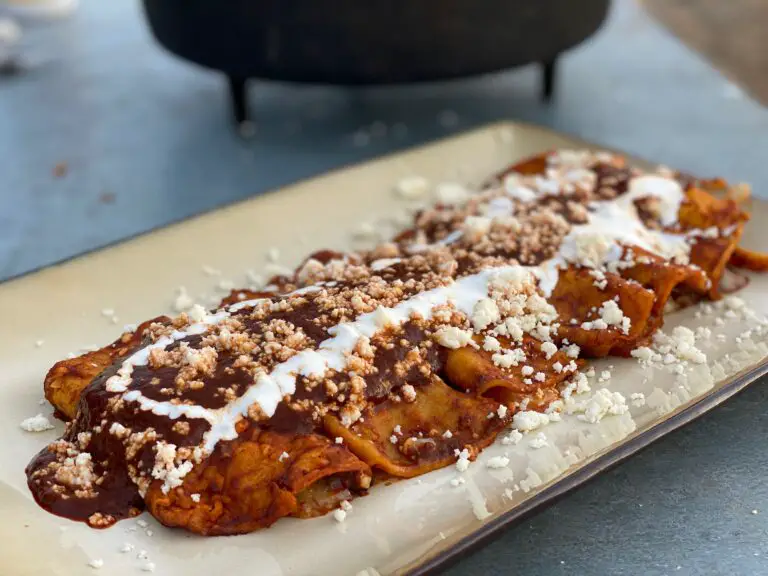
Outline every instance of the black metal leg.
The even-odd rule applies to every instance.
[[[546,102],[550,102],[554,94],[557,68],[558,56],[556,56],[550,60],[545,61],[541,63],[542,69],[542,100]]]
[[[238,126],[249,120],[246,98],[246,85],[247,79],[233,76],[228,76],[230,96],[233,110],[234,118]]]

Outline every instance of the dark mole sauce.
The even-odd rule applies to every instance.
[[[121,394],[106,390],[106,381],[117,372],[125,358],[150,342],[146,338],[92,381],[82,393],[77,417],[70,425],[64,439],[77,445],[78,433],[89,432],[93,435],[86,450],[92,457],[95,476],[102,479],[93,486],[94,497],[78,498],[67,487],[65,495],[56,492],[52,474],[43,476],[43,481],[37,481],[31,475],[56,460],[56,455],[48,448],[43,449],[27,467],[28,484],[37,502],[52,513],[76,520],[86,521],[97,512],[112,517],[102,525],[137,514],[144,508],[144,503],[129,475],[129,467],[134,467],[149,476],[154,464],[154,440],[143,443],[128,462],[123,440],[110,432],[111,425],[116,422],[135,433],[152,428],[163,441],[182,447],[199,446],[209,425],[205,420],[181,418],[175,420],[139,409],[139,403],[125,402],[113,413],[108,406],[110,399]],[[412,322],[406,322],[395,334],[391,349],[379,344],[374,362],[374,373],[366,376],[365,397],[375,405],[385,400],[405,383],[418,387],[429,380],[418,368],[426,363],[432,373],[441,373],[446,353],[438,346],[420,348],[425,357],[405,374],[395,374],[394,365],[404,360],[409,351],[425,339],[424,331]],[[233,369],[234,355],[219,351],[215,373],[201,378],[206,385],[198,389],[187,388],[177,396],[177,400],[213,409],[224,407],[229,400],[221,391],[229,388],[237,396],[243,395],[253,379],[240,369]],[[327,338],[332,310],[322,310],[311,294],[307,294],[303,303],[291,311],[270,313],[266,320],[247,319],[248,308],[232,315],[243,322],[246,331],[253,335],[263,332],[268,320],[283,319],[299,328],[316,344]],[[144,397],[158,401],[171,401],[177,394],[174,381],[178,368],[152,369],[148,366],[135,366],[127,390],[139,390]],[[272,417],[255,425],[260,429],[289,434],[322,433],[322,422],[312,418],[312,410],[296,410],[286,402],[281,402]],[[402,281],[400,287],[405,299],[418,291],[402,283],[428,278],[434,272],[426,262],[422,269],[408,270],[399,265],[376,273],[387,282]],[[330,401],[322,384],[309,387],[304,377],[298,377],[293,400],[326,403]],[[231,442],[220,442],[205,464],[221,467],[238,440]],[[341,257],[338,253],[328,251],[312,255],[322,262]],[[192,347],[200,347],[201,336],[190,336],[182,340]],[[436,447],[419,441],[413,449],[431,451]],[[188,433],[181,433],[174,427],[179,421],[188,424]],[[354,287],[355,281],[339,282],[335,290]],[[335,489],[347,490],[347,483],[342,478]],[[175,341],[168,350],[181,344]],[[348,377],[337,374],[333,379]]]
[[[627,192],[630,180],[633,176],[633,169],[626,167],[619,168],[609,164],[600,162],[593,165],[590,169],[596,174],[597,178],[595,186],[595,192],[598,198],[603,199],[602,189],[612,189],[617,197]],[[611,195],[604,199],[610,199]]]
[[[404,360],[409,351],[420,342],[425,340],[424,331],[411,322],[406,322],[394,338],[395,345],[390,349],[381,346],[377,351],[374,361],[376,372],[366,377],[366,398],[376,403],[385,400],[390,392],[403,384],[407,383],[417,387],[426,383],[428,379],[418,368],[423,365],[421,361],[415,364],[404,377],[395,374],[395,365]],[[426,361],[430,366],[433,372],[437,372],[442,366],[442,357],[437,350],[439,346],[431,346],[426,353]],[[404,346],[400,344],[400,339],[404,339],[410,343]]]
[[[115,374],[126,358],[149,342],[144,342],[117,360],[89,384],[82,393],[77,417],[68,427],[63,439],[77,445],[78,433],[91,432],[91,438],[86,451],[91,454],[94,476],[100,479],[92,484],[92,492],[83,498],[76,495],[74,489],[66,488],[62,494],[51,475],[36,479],[31,475],[57,461],[56,454],[47,446],[27,466],[28,485],[37,503],[47,511],[74,520],[83,521],[96,528],[106,527],[118,520],[139,514],[145,506],[136,486],[129,476],[123,441],[108,431],[115,421],[134,432],[152,428],[168,442],[181,446],[193,446],[200,443],[209,426],[206,421],[182,418],[174,420],[140,409],[138,404],[125,402],[116,413],[110,413],[108,403],[111,398],[120,394],[106,390],[106,380]],[[146,367],[136,366],[129,389],[146,388],[150,379],[156,376],[166,385],[172,386],[173,375],[159,370],[153,372]],[[154,464],[153,442],[147,442],[129,463],[146,471],[151,470]],[[189,434],[182,435],[172,428],[179,421],[189,423]],[[100,512],[101,518],[91,517]]]

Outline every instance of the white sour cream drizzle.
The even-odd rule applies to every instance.
[[[623,253],[621,244],[634,245],[665,258],[686,257],[691,252],[688,235],[676,235],[646,228],[638,216],[634,201],[639,198],[652,196],[660,199],[661,204],[660,217],[662,225],[670,226],[676,222],[679,208],[684,198],[684,192],[676,181],[658,176],[649,175],[630,179],[628,192],[614,200],[593,202],[586,224],[573,226],[562,242],[557,254],[551,259],[541,264],[534,273],[539,277],[541,291],[549,298],[557,283],[558,269],[570,262],[579,262],[579,243],[591,237],[609,241],[610,245],[599,264],[606,264],[619,261]]]
[[[686,235],[673,235],[645,228],[639,218],[633,202],[637,197],[654,196],[661,198],[661,223],[675,222],[684,194],[676,181],[657,176],[643,176],[631,180],[629,192],[615,200],[595,202],[587,224],[573,226],[554,257],[538,266],[524,267],[514,265],[485,269],[478,273],[460,278],[449,285],[420,293],[390,308],[380,308],[328,329],[330,338],[320,342],[316,350],[303,350],[284,362],[277,364],[269,374],[261,373],[243,395],[219,409],[209,409],[196,405],[177,404],[149,399],[136,390],[127,391],[134,366],[146,365],[151,349],[161,349],[189,335],[200,334],[239,310],[257,305],[266,299],[256,299],[236,303],[207,317],[204,321],[191,325],[185,332],[177,331],[138,351],[124,361],[118,373],[107,381],[107,390],[123,393],[124,401],[138,402],[142,409],[173,419],[183,416],[206,420],[211,426],[204,436],[202,449],[210,455],[219,441],[237,438],[236,423],[247,414],[250,406],[257,404],[266,416],[272,416],[283,397],[294,394],[298,375],[321,378],[328,369],[344,371],[346,355],[353,351],[361,337],[371,337],[386,325],[402,326],[413,314],[429,320],[436,306],[451,305],[470,317],[476,304],[488,296],[489,283],[500,274],[525,268],[536,277],[545,296],[549,296],[556,285],[560,268],[578,257],[578,237],[586,235],[600,236],[610,243],[602,263],[621,258],[622,250],[619,243],[633,244],[667,258],[690,250]],[[320,284],[293,291],[292,295],[320,290]],[[381,261],[382,268],[391,262]]]

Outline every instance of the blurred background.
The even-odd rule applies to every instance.
[[[768,3],[764,0],[541,0],[535,1],[385,0],[321,2],[309,0],[0,0],[0,281],[220,206],[344,165],[403,149],[499,120],[516,120],[540,124],[694,173],[750,182],[759,197],[768,187],[768,63]],[[741,513],[731,503],[749,496],[743,461],[728,460],[727,451],[702,446],[713,427],[725,434],[735,422],[734,406],[741,401],[740,415],[761,413],[762,388],[757,386],[692,429],[681,431],[537,518],[455,569],[455,574],[496,573],[511,561],[525,573],[619,573],[636,574],[768,573],[767,523],[744,530]],[[708,500],[690,453],[705,454],[711,469],[735,494]],[[649,487],[625,489],[625,478],[648,478]],[[698,487],[698,506],[688,511],[681,503]],[[543,560],[532,540],[559,554]],[[625,518],[636,532],[621,534]],[[719,530],[709,530],[716,515]],[[768,428],[765,417],[755,428]]]
[[[751,181],[758,190],[768,177],[762,165],[768,145],[768,115],[756,100],[768,96],[765,40],[753,22],[768,15],[764,2],[594,0],[522,2],[423,1],[424,10],[397,11],[387,0],[365,3],[378,11],[368,19],[359,2],[340,2],[335,11],[312,9],[313,0],[207,2],[187,0],[65,0],[2,0],[3,71],[0,82],[0,278],[6,278],[168,223],[318,173],[502,119],[515,119],[544,125],[695,172]],[[172,55],[154,39],[148,16],[162,40],[189,56],[231,67],[241,78],[252,69],[267,76],[357,83],[451,76],[511,65],[512,69],[465,78],[407,85],[339,86],[274,82],[252,77],[243,96],[250,121],[236,127],[228,76]],[[544,62],[557,62],[550,101],[543,97]]]

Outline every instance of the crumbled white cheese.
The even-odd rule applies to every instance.
[[[194,493],[190,496],[193,501],[193,502],[198,503],[200,502],[201,496],[199,493]]]
[[[487,468],[492,469],[499,469],[507,467],[510,461],[509,457],[503,456],[496,456],[489,459],[486,463]]]
[[[456,469],[460,472],[465,472],[468,468],[470,463],[469,456],[470,456],[469,451],[465,448],[457,453]]]
[[[401,179],[394,187],[395,193],[400,197],[404,199],[411,200],[418,199],[427,194],[430,186],[428,180],[419,176],[410,176]]]
[[[344,522],[347,516],[347,512],[341,509],[336,509],[333,513],[333,517],[336,522],[340,523]]]
[[[163,480],[161,490],[166,495],[171,489],[181,485],[185,476],[190,472],[193,466],[192,462],[187,460],[176,466],[176,445],[160,441],[155,446],[155,463],[151,473],[153,478]]]
[[[401,388],[401,393],[403,398],[406,402],[411,403],[416,400],[416,391],[414,387],[410,384],[404,384]]]
[[[463,185],[453,182],[439,183],[435,189],[435,195],[438,202],[444,205],[454,205],[461,204],[467,201],[470,195],[468,190]]]
[[[190,319],[197,323],[203,322],[207,319],[208,315],[206,309],[202,306],[198,304],[193,304],[187,313]]]
[[[695,338],[700,339],[706,340],[710,338],[712,334],[712,330],[707,327],[703,326],[699,326],[695,331]]]
[[[281,462],[281,463],[290,458],[290,456],[287,452],[283,451],[278,458],[278,461]]]
[[[621,327],[623,334],[628,334],[631,326],[631,320],[627,317],[625,317],[622,309],[621,309],[616,301],[611,299],[603,302],[599,310],[601,318],[607,325],[612,326]]]
[[[591,330],[593,329],[598,330],[604,330],[608,328],[608,324],[601,318],[599,318],[593,321],[586,321],[581,324],[581,327],[585,330]]]
[[[519,443],[523,436],[517,429],[512,429],[507,435],[503,437],[501,441],[503,445],[515,445]]]
[[[653,340],[655,349],[659,354],[663,354],[661,361],[665,364],[672,364],[679,361],[689,361],[695,364],[702,364],[706,363],[707,359],[706,355],[696,347],[696,336],[694,332],[688,328],[683,326],[678,326],[673,329],[671,336],[661,331],[656,332]],[[645,358],[649,355],[644,351],[641,353],[633,353],[633,356]],[[657,359],[653,355],[652,360]]]
[[[185,287],[180,285],[177,289],[177,294],[174,303],[174,310],[177,312],[182,312],[190,308],[194,303],[193,299],[189,295]]]
[[[453,437],[453,435],[451,431],[450,430],[446,430],[443,434],[442,437],[446,439],[449,439]]]
[[[526,361],[526,356],[523,350],[518,348],[519,349],[507,350],[500,353],[496,353],[492,355],[492,360],[498,367],[508,368],[512,366],[516,366],[520,363]]]
[[[483,346],[483,350],[491,352],[496,352],[502,348],[498,339],[492,336],[485,336]]]
[[[381,234],[374,224],[364,221],[359,223],[356,229],[353,233],[354,237],[360,240],[371,240],[375,241],[381,239]]]
[[[589,272],[590,275],[595,278],[593,285],[599,289],[604,290],[607,286],[608,280],[603,271],[599,269],[590,269]]]
[[[472,318],[473,327],[478,331],[483,330],[490,325],[498,322],[500,318],[500,311],[495,301],[489,298],[485,298],[478,301],[474,306]]]
[[[472,342],[472,333],[453,326],[440,328],[435,334],[435,339],[442,346],[453,349],[457,349],[465,346]]]
[[[645,347],[639,347],[631,351],[631,356],[638,359],[642,363],[647,364],[654,360],[657,355],[651,348]]]
[[[94,569],[99,569],[103,567],[104,563],[102,559],[98,558],[97,559],[93,559],[89,561],[88,566]]]
[[[335,439],[335,443],[338,444],[343,444],[343,438],[341,437],[336,437]]]
[[[530,442],[530,447],[536,449],[542,448],[548,445],[548,441],[545,434],[543,432],[539,432]]]
[[[27,418],[20,423],[20,427],[27,432],[40,432],[52,429],[54,428],[53,424],[49,420],[49,419],[42,414],[38,414],[34,416]]]
[[[534,373],[534,369],[531,365],[526,365],[522,367],[521,372],[523,376],[529,376]]]
[[[123,545],[120,549],[121,554],[122,553],[126,553],[130,552],[134,549],[134,545],[126,542]]]
[[[506,405],[500,404],[498,407],[496,412],[499,418],[505,418],[508,412],[508,409]]]
[[[148,562],[142,565],[142,571],[147,572],[154,572],[156,568],[156,566],[154,562]]]
[[[573,236],[573,243],[563,243],[564,255],[567,260],[573,262],[587,268],[600,268],[602,264],[607,261],[612,250],[616,250],[615,244],[605,235],[593,232],[577,232]]]
[[[543,413],[532,411],[521,410],[513,416],[512,425],[518,430],[525,432],[531,431],[548,424],[550,420],[549,416]]]
[[[620,415],[626,413],[628,410],[624,396],[618,392],[612,392],[605,388],[601,388],[583,405],[584,413],[579,415],[579,419],[594,424],[598,422],[607,415]]]
[[[468,216],[465,220],[462,229],[463,238],[470,242],[478,242],[489,233],[492,225],[492,219],[484,216]]]
[[[745,301],[741,298],[736,296],[728,296],[722,300],[726,308],[733,310],[740,310],[744,309],[746,305]]]
[[[546,359],[550,359],[558,350],[557,346],[550,342],[543,342],[541,345],[541,351],[545,353]]]

